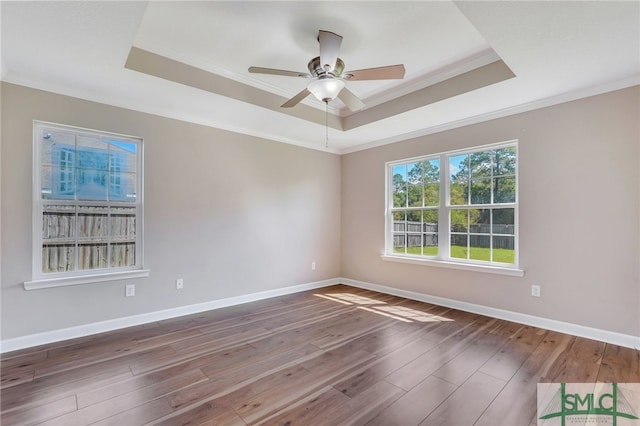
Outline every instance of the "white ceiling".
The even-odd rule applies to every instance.
[[[355,2],[184,1],[122,2],[6,2],[1,2],[2,80],[45,90],[318,149],[325,149],[324,105],[310,97],[295,108],[310,110],[315,119],[276,107],[308,84],[306,79],[247,73],[249,65],[306,72],[307,61],[318,55],[317,31],[322,28],[344,36],[340,54],[348,70],[404,63],[406,68],[405,80],[348,82],[346,86],[365,101],[365,114],[397,106],[407,94],[425,98],[424,102],[351,128],[337,124],[329,130],[329,151],[346,153],[495,117],[640,84],[640,2],[471,1]],[[132,46],[242,84],[237,86],[255,94],[270,92],[275,107],[252,101],[249,95],[233,96],[221,89],[203,90],[174,81],[124,68]],[[433,102],[426,100],[433,85],[501,59],[516,77]],[[330,111],[337,123],[351,115],[338,100],[332,102]]]

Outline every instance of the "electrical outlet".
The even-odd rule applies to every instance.
[[[312,262],[311,264],[311,268],[312,270],[316,270],[316,262]]]
[[[531,295],[535,297],[540,297],[541,295],[541,289],[539,285],[532,285],[531,288]]]
[[[127,297],[131,297],[135,296],[135,285],[133,284],[127,284],[125,288],[125,296]]]
[[[178,278],[180,279],[176,279],[176,289],[181,290],[179,289],[183,289],[184,283],[182,278]]]

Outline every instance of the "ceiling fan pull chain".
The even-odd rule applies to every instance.
[[[328,149],[328,138],[329,140],[328,131],[328,101],[325,101],[325,107],[326,105],[325,112],[325,130],[326,128],[325,137],[325,149],[329,150]]]

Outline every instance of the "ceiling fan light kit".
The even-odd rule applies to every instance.
[[[316,80],[311,82],[306,88],[320,101],[327,103],[335,99],[345,86],[345,82],[343,80],[332,77],[322,76]]]
[[[251,73],[255,73],[308,78],[314,79],[299,93],[284,103],[281,107],[288,108],[296,105],[310,94],[326,104],[338,97],[352,112],[364,108],[364,103],[346,87],[345,81],[392,79],[404,79],[405,70],[403,64],[357,70],[344,72],[345,64],[338,56],[343,37],[330,31],[319,30],[318,38],[320,55],[310,60],[307,67],[310,74],[292,71],[258,67],[252,66],[247,70]]]

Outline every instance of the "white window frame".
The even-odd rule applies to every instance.
[[[432,154],[423,156],[385,162],[385,253],[381,256],[383,260],[406,263],[491,273],[523,277],[525,272],[520,268],[519,249],[519,164],[518,143],[517,139],[503,142]],[[394,252],[394,223],[393,212],[398,210],[393,208],[393,167],[398,165],[415,162],[429,161],[435,159],[440,159],[440,204],[438,208],[438,256],[428,256],[398,253]],[[450,205],[450,170],[449,157],[496,149],[515,146],[516,152],[516,197],[514,203],[460,205]],[[515,256],[513,264],[468,259],[454,258],[450,256],[451,237],[450,212],[456,209],[483,209],[514,208],[514,238]],[[414,210],[423,210],[425,207],[415,207]],[[406,211],[412,208],[402,208]]]
[[[144,251],[143,246],[143,190],[144,186],[143,159],[143,139],[138,137],[33,120],[33,184],[32,239],[32,280],[24,283],[24,288],[28,290],[143,277],[149,276],[149,271],[143,268]],[[43,136],[48,132],[59,132],[71,135],[98,138],[114,138],[124,142],[135,143],[137,147],[136,158],[136,185],[135,202],[99,201],[46,199],[42,198],[42,146]],[[43,246],[46,241],[43,235],[43,215],[47,205],[74,206],[78,212],[80,207],[90,208],[99,206],[135,208],[135,237],[128,237],[135,245],[135,261],[134,265],[79,270],[79,252],[78,248],[83,240],[79,235],[77,213],[74,221],[75,225],[74,237],[68,237],[69,243],[75,245],[74,264],[76,270],[60,272],[43,272]],[[101,245],[112,245],[114,237],[107,229],[106,236],[99,237]],[[107,187],[111,187],[111,181],[108,177]],[[110,261],[107,254],[107,266]]]

